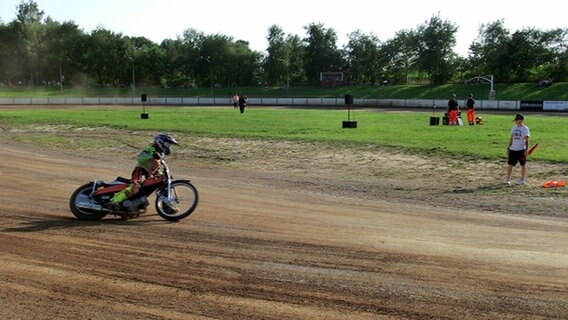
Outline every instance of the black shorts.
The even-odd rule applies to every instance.
[[[516,166],[517,162],[521,164],[519,165],[525,165],[526,161],[525,150],[515,151],[510,150],[509,152],[508,159],[508,165]]]

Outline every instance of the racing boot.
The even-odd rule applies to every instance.
[[[109,209],[110,209],[114,211],[120,211],[121,205],[120,205],[123,201],[127,199],[128,197],[126,193],[126,190],[122,190],[114,195],[112,199],[110,200],[109,205]]]

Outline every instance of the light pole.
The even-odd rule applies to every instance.
[[[132,58],[132,96],[133,100],[135,96],[135,69],[134,58]]]
[[[285,60],[281,58],[277,58],[277,60],[284,62],[286,66],[286,83],[287,95],[289,95],[289,86],[290,88],[289,79],[289,59]]]
[[[210,87],[210,91],[211,97],[213,94],[213,83],[212,72],[212,68],[211,57],[209,56],[200,56],[204,59],[209,63],[209,69]]]
[[[495,100],[495,98],[496,94],[493,86],[494,82],[494,78],[493,75],[489,75],[490,79],[491,86],[490,88],[489,99],[491,100]]]
[[[63,87],[63,83],[62,66],[62,60],[60,57],[59,62],[59,77],[60,91],[62,91]]]
[[[212,69],[212,64],[210,60],[210,57],[208,57],[209,66],[210,80],[210,91],[212,97],[213,95],[213,86]]]

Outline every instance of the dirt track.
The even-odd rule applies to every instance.
[[[504,167],[487,163],[489,174],[475,178],[478,184],[468,189],[437,184],[423,176],[396,182],[381,174],[395,170],[387,160],[396,160],[398,169],[409,155],[381,152],[380,160],[374,150],[367,150],[365,167],[376,170],[345,173],[343,161],[351,161],[339,150],[325,150],[309,155],[319,166],[298,158],[293,145],[264,146],[254,142],[221,141],[215,151],[211,140],[206,150],[203,140],[176,152],[169,163],[177,177],[190,178],[200,191],[200,203],[194,215],[178,223],[164,221],[151,209],[148,215],[125,222],[110,216],[99,222],[85,222],[74,219],[68,209],[68,198],[76,187],[95,178],[108,179],[131,172],[132,160],[126,155],[113,159],[110,153],[37,147],[23,142],[21,131],[4,128],[0,149],[0,301],[0,319],[568,319],[568,225],[565,193],[543,195],[536,187],[510,190],[494,186]],[[409,167],[430,165],[426,159],[411,159]],[[304,152],[315,152],[319,146],[303,146]],[[212,157],[231,164],[208,163]],[[551,170],[535,166],[533,172]],[[513,202],[525,198],[521,208]],[[61,132],[72,137],[80,134]],[[472,200],[482,198],[481,205]],[[463,205],[450,205],[461,200]]]

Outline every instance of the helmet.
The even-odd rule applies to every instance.
[[[166,156],[170,154],[170,146],[173,144],[178,145],[178,143],[175,138],[174,138],[170,135],[165,133],[161,133],[157,135],[156,135],[154,139],[154,144],[156,148],[157,148],[159,152],[163,152]]]

